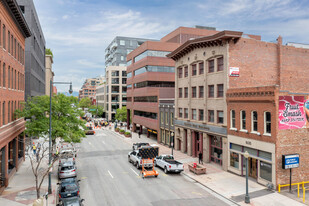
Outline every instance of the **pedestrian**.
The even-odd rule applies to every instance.
[[[200,152],[198,156],[199,158],[199,164],[203,164],[202,156],[202,152]]]
[[[35,156],[36,154],[36,147],[34,143],[33,144],[33,152]]]
[[[140,137],[141,135],[141,131],[138,132],[139,138],[142,138]]]

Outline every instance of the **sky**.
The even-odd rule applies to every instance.
[[[247,34],[261,35],[263,41],[274,42],[281,34],[284,43],[293,42],[309,44],[309,2],[305,0],[201,0],[190,1],[184,0],[51,0],[33,0],[37,11],[46,42],[46,47],[52,50],[54,57],[53,69],[55,74],[55,81],[72,81],[74,91],[78,92],[86,78],[90,78],[104,75],[105,59],[105,49],[116,36],[122,36],[142,38],[159,39],[181,26],[192,27],[198,25],[215,27],[219,31],[226,30],[241,31]],[[67,86],[57,85],[58,92],[68,92]]]

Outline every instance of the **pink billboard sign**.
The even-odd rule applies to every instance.
[[[286,129],[292,129],[309,128],[309,95],[308,97],[302,96],[279,96],[279,129],[283,130]]]

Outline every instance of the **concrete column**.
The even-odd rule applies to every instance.
[[[203,161],[209,163],[210,161],[210,144],[209,135],[208,137],[207,133],[203,133]]]
[[[130,129],[130,111],[131,110],[127,109],[127,129]]]
[[[181,141],[181,152],[185,153],[185,149],[187,142],[186,144],[186,139],[185,135],[186,135],[185,131],[182,127],[181,129],[181,135],[180,133],[181,137],[180,135]]]
[[[187,132],[187,144],[186,142],[187,146],[187,153],[190,157],[192,154],[192,138],[191,134],[192,130],[188,129]]]
[[[181,141],[181,134],[178,133],[178,128],[177,127],[173,127],[175,128],[174,137],[174,149],[177,150],[178,150],[179,146],[179,138]]]
[[[228,167],[228,154],[229,156],[228,150],[229,146],[228,145],[228,141],[226,137],[222,137],[222,166],[223,170],[227,171]]]
[[[18,150],[19,146],[18,143],[19,137],[17,136],[14,140],[15,150],[15,154],[14,158],[16,170],[17,172],[19,167],[18,160],[18,154],[19,148]],[[14,150],[13,151],[14,153]]]

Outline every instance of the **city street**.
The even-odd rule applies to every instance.
[[[142,179],[139,174],[140,170],[137,170],[132,164],[128,162],[127,157],[128,152],[133,148],[120,137],[108,130],[97,130],[95,136],[89,136],[82,141],[77,158],[77,162],[78,178],[82,180],[80,184],[81,186],[81,196],[85,201],[85,205],[221,205],[227,205],[232,204],[219,199],[208,193],[204,187],[183,175],[175,174],[170,174],[166,175],[161,169],[157,168],[159,175],[157,178],[153,177]]]

